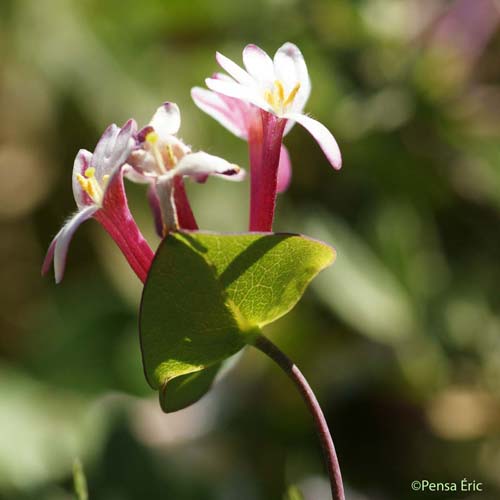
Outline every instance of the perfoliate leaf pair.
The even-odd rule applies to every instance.
[[[145,373],[149,384],[160,391],[160,401],[164,412],[176,411],[198,400],[210,387],[223,361],[253,341],[263,327],[287,313],[299,300],[308,284],[319,272],[335,260],[335,250],[325,244],[299,235],[287,234],[251,233],[234,235],[191,232],[169,234],[161,244],[153,261],[143,293],[140,318],[141,344]]]

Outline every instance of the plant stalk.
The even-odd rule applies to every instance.
[[[296,365],[273,343],[262,335],[258,335],[253,345],[268,356],[277,363],[292,380],[299,390],[313,418],[316,428],[323,450],[325,459],[325,463],[329,476],[333,500],[345,500],[343,485],[340,469],[334,445],[325,417],[313,391],[304,376]]]

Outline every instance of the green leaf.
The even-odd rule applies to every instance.
[[[168,381],[176,377],[198,371],[222,360],[241,349],[245,344],[242,334],[244,327],[240,325],[230,308],[223,290],[215,276],[214,270],[201,253],[197,250],[182,236],[177,234],[168,236],[161,244],[152,265],[143,293],[140,317],[141,341],[146,377],[152,388],[160,388]]]
[[[260,328],[286,314],[299,300],[308,284],[318,272],[333,262],[336,252],[325,244],[302,236],[289,234],[245,234],[233,235],[192,232],[171,234],[161,243],[154,260],[144,289],[140,314],[141,343],[146,378],[151,386],[160,390],[160,399],[164,411],[175,411],[195,402],[210,388],[221,362],[252,342]]]
[[[332,263],[335,257],[334,249],[321,242],[303,236],[291,234],[252,234],[228,235],[198,233],[185,237],[196,240],[198,250],[204,254],[208,262],[215,266],[216,275],[227,294],[247,321],[254,326],[261,327],[274,321],[288,312],[298,302],[309,282],[323,269]]]
[[[199,371],[179,376],[164,384],[160,391],[160,404],[164,412],[168,413],[180,410],[198,401],[211,387],[221,367],[222,363],[217,363]]]

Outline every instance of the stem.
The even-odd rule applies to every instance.
[[[313,418],[319,438],[323,449],[326,465],[330,480],[332,496],[333,500],[345,500],[342,479],[339,465],[333,441],[324,415],[314,393],[304,376],[298,368],[279,348],[263,335],[259,335],[255,341],[254,346],[275,361],[293,381],[299,390]]]

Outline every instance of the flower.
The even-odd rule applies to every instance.
[[[282,144],[282,138],[297,122],[307,129],[319,144],[328,160],[335,169],[340,169],[342,161],[339,148],[333,136],[325,126],[302,112],[311,90],[310,80],[304,59],[299,49],[293,43],[285,43],[276,53],[273,60],[261,49],[254,44],[247,45],[243,51],[243,60],[246,70],[218,52],[216,60],[229,75],[217,74],[206,80],[207,86],[212,92],[199,88],[192,89],[192,97],[198,106],[236,135],[248,140],[251,170],[251,193],[250,230],[271,231],[274,215],[276,192],[285,189],[290,177],[290,164],[288,155]]]
[[[205,182],[209,175],[220,176],[229,180],[243,180],[245,173],[243,169],[221,158],[202,152],[194,152],[176,136],[181,124],[179,107],[174,103],[166,102],[158,108],[148,125],[137,134],[137,145],[127,161],[133,168],[127,170],[126,175],[134,181],[150,183],[148,197],[154,214],[157,230],[162,237],[171,230],[184,229],[198,229],[197,225],[188,201],[183,181],[183,177],[189,177],[198,182]]]
[[[109,126],[100,139],[93,154],[83,149],[79,151],[75,159],[73,170],[73,192],[78,210],[64,225],[51,242],[42,267],[42,274],[47,273],[53,261],[56,281],[58,284],[63,278],[69,244],[72,237],[79,225],[90,218],[96,219],[106,230],[118,245],[137,276],[144,282],[153,257],[153,252],[141,234],[129,210],[123,184],[123,167],[135,144],[134,136],[136,131],[136,123],[130,119],[121,129],[114,124]]]
[[[214,118],[226,128],[238,137],[248,141],[249,140],[250,132],[256,110],[255,106],[245,101],[207,90],[199,87],[196,87],[191,90],[191,95],[196,105],[201,109]],[[277,192],[282,193],[287,189],[291,179],[291,164],[289,154],[287,149],[282,143],[281,148],[277,178]],[[221,73],[215,73],[212,78],[228,81],[233,81],[230,77]]]

